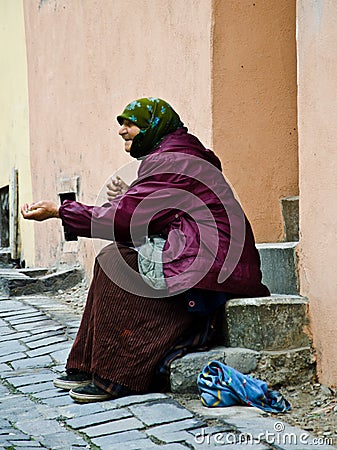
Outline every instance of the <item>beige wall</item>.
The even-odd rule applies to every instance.
[[[32,202],[32,189],[29,153],[28,96],[25,34],[22,0],[0,0],[0,59],[1,63],[0,82],[0,187],[12,184],[12,168],[17,169],[19,178],[19,201],[26,200]],[[34,265],[34,247],[33,224],[26,222],[20,222],[20,231],[22,242],[26,243],[22,249],[21,258],[29,265]],[[12,203],[12,197],[9,202]]]
[[[35,201],[45,196],[57,201],[59,178],[80,176],[79,200],[88,203],[94,202],[98,193],[108,176],[131,159],[123,153],[123,146],[117,134],[118,129],[115,117],[129,101],[144,96],[160,96],[170,102],[179,113],[192,132],[196,132],[206,145],[211,145],[212,130],[211,115],[211,59],[210,55],[212,15],[212,3],[204,0],[131,0],[127,2],[123,0],[107,1],[103,0],[37,1],[24,2],[25,12],[28,61],[31,147]],[[74,262],[74,255],[60,251],[62,236],[60,226],[53,220],[36,226],[37,234],[36,247],[38,264],[49,264],[60,259],[69,262]],[[79,247],[81,256],[80,262],[89,267],[92,262],[91,244],[80,241]],[[77,244],[67,245],[66,250],[76,250]]]
[[[238,195],[251,222],[258,241],[271,242],[281,240],[283,232],[279,200],[284,196],[298,195],[297,122],[296,97],[296,53],[295,28],[296,0],[214,0],[214,57],[213,103],[214,149],[221,158],[224,171]]]
[[[301,293],[309,298],[312,330],[318,357],[318,374],[322,383],[337,386],[337,362],[336,353],[337,331],[337,215],[337,82],[337,54],[336,50],[337,34],[337,9],[335,0],[314,1],[310,0],[298,0],[297,14],[298,18],[298,46],[299,128],[300,192],[300,212],[301,248],[300,257]]]

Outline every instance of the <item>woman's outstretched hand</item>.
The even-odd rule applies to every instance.
[[[21,207],[21,213],[24,218],[30,220],[43,221],[47,219],[54,218],[59,218],[59,206],[55,203],[51,201],[47,201],[43,200],[32,204],[31,205],[25,204]]]
[[[109,201],[113,201],[117,196],[125,193],[129,187],[119,176],[116,176],[116,178],[111,180],[111,182],[106,186],[107,188],[107,197]]]

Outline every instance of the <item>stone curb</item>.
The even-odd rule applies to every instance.
[[[0,269],[0,296],[7,296],[36,295],[43,293],[57,293],[59,289],[65,290],[76,285],[82,281],[84,277],[84,273],[82,269],[76,268],[69,268],[71,269],[60,270],[46,275],[38,276],[38,272],[36,270],[33,276],[24,270],[8,269]]]

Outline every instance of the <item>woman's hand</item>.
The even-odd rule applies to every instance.
[[[21,207],[21,213],[24,218],[30,220],[43,221],[47,219],[54,218],[59,218],[59,206],[55,203],[51,201],[43,201],[45,200],[28,205],[27,203]]]
[[[117,196],[125,193],[129,187],[119,176],[116,176],[116,178],[111,180],[111,182],[106,186],[107,188],[107,197],[109,201],[110,201],[114,200]]]

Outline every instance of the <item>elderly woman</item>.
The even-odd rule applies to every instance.
[[[178,115],[169,104],[159,98],[142,98],[129,104],[117,118],[120,125],[119,135],[125,140],[125,149],[133,157],[141,160],[137,179],[128,187],[118,178],[109,187],[110,201],[102,206],[88,206],[78,202],[67,200],[60,206],[48,201],[23,206],[21,211],[24,218],[41,221],[53,217],[60,218],[69,231],[78,236],[108,239],[113,242],[105,247],[96,258],[93,277],[81,323],[67,361],[65,374],[54,380],[55,387],[70,390],[70,396],[77,402],[99,401],[132,394],[166,390],[168,386],[168,372],[170,361],[189,352],[203,350],[216,343],[220,330],[219,309],[229,297],[269,296],[269,291],[261,282],[260,260],[249,223],[222,174],[220,161],[213,152],[205,148],[196,137],[188,133]]]

